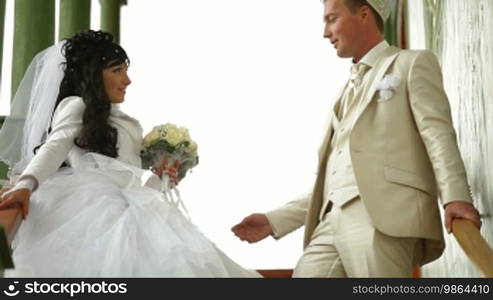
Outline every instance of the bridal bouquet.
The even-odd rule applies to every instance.
[[[177,161],[179,166],[178,171],[179,180],[185,177],[187,171],[198,164],[197,145],[190,137],[188,129],[180,127],[170,123],[166,123],[168,124],[156,126],[144,137],[141,152],[141,156],[143,168],[155,170],[161,166],[166,158],[168,166],[173,166]]]
[[[165,162],[169,167],[178,165],[178,179],[180,180],[186,176],[186,172],[198,164],[197,144],[190,137],[188,129],[174,125],[176,124],[167,123],[167,124],[156,126],[144,137],[140,154],[142,161],[142,165],[144,169],[158,170]],[[181,205],[184,211],[186,211],[178,191],[171,183],[168,175],[163,173],[162,178],[162,185],[161,189],[166,199]],[[170,192],[173,190],[176,197]]]

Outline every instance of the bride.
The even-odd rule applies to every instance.
[[[11,166],[11,178],[14,186],[1,196],[0,209],[19,206],[24,219],[12,243],[15,268],[4,273],[9,277],[261,277],[257,272],[243,268],[226,256],[191,223],[187,220],[174,203],[168,202],[160,191],[160,175],[142,169],[139,154],[142,141],[142,129],[138,121],[121,111],[118,104],[124,100],[126,88],[131,82],[127,74],[128,58],[124,49],[112,42],[113,37],[108,33],[90,30],[76,35],[39,53],[31,64],[16,94],[11,113],[0,132],[0,158]],[[165,168],[165,172],[176,182],[176,168]]]

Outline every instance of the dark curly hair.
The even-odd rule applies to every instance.
[[[117,130],[109,124],[108,120],[110,113],[111,103],[105,92],[102,73],[103,69],[129,62],[127,55],[123,48],[113,42],[113,36],[107,32],[89,30],[77,34],[71,38],[65,40],[62,51],[66,59],[64,67],[64,76],[60,85],[59,92],[56,102],[56,106],[68,96],[81,96],[86,106],[83,116],[83,125],[80,134],[74,141],[76,145],[91,152],[95,152],[112,157],[118,157],[117,140]]]

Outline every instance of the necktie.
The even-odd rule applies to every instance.
[[[358,63],[351,66],[350,73],[350,77],[349,81],[348,86],[345,92],[337,115],[340,120],[345,116],[351,107],[355,105],[353,99],[355,94],[355,90],[360,86],[363,80],[363,77],[369,66],[362,63]]]
[[[358,63],[353,65],[352,64],[350,71],[350,88],[354,88],[358,87],[361,83],[365,72],[366,72],[368,66],[363,63]]]

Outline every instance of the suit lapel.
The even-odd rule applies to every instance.
[[[375,66],[370,75],[371,77],[369,86],[363,94],[363,101],[360,112],[362,113],[366,107],[371,101],[376,91],[376,87],[386,73],[388,69],[397,57],[399,53],[400,49],[395,47],[388,47],[384,56]],[[339,91],[333,108],[330,113],[329,122],[323,142],[319,150],[319,165],[323,163],[324,160],[328,155],[330,148],[330,141],[334,131],[333,124],[334,119],[338,123],[337,112],[340,105],[341,98],[348,83]]]
[[[363,103],[362,101],[361,106],[360,115],[364,111],[373,98],[378,84],[382,79],[391,65],[397,57],[399,53],[399,49],[395,47],[389,47],[385,56],[381,60],[375,67],[374,71],[370,75],[374,77],[370,79],[368,88],[363,94]]]

